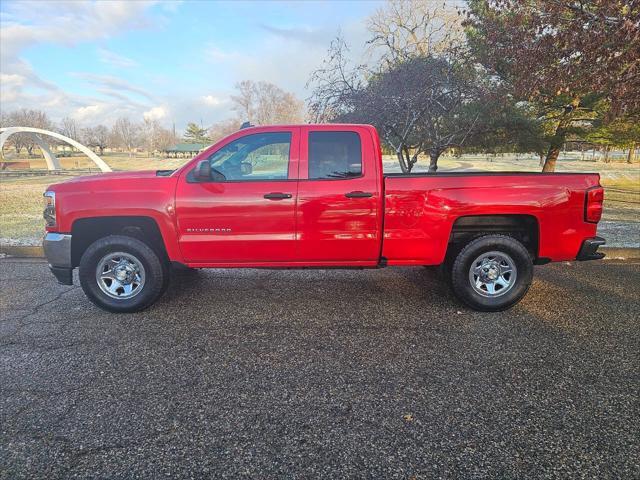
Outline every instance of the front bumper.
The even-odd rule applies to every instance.
[[[597,251],[598,248],[606,243],[606,241],[603,237],[596,237],[585,239],[583,242],[577,257],[576,260],[581,261],[594,260],[598,260],[604,258],[605,254]]]
[[[43,239],[43,249],[51,270],[54,275],[60,284],[69,285],[73,285],[72,276],[71,244],[72,236],[67,234],[48,232]]]

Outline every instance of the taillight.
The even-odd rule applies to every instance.
[[[601,187],[595,187],[586,191],[585,213],[585,222],[596,223],[601,219],[603,209],[604,193],[604,189]]]

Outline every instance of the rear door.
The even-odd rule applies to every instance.
[[[378,181],[376,149],[368,128],[336,126],[301,127],[300,172],[296,215],[298,236],[297,260],[309,264],[377,264],[380,252],[380,221],[379,202],[381,193]]]
[[[256,131],[241,132],[210,154],[208,160],[213,170],[224,175],[210,181],[196,181],[191,170],[180,178],[176,192],[176,210],[179,234],[179,243],[184,259],[190,263],[206,263],[223,265],[262,264],[289,262],[295,260],[295,210],[300,129],[296,127],[275,127]]]

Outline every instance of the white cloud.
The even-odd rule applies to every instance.
[[[260,28],[274,35],[289,41],[297,41],[316,45],[327,40],[327,34],[326,30],[306,26],[298,27],[292,27],[286,28],[263,24],[261,24]]]
[[[295,94],[301,99],[307,98],[310,92],[305,88],[312,71],[320,67],[326,58],[330,43],[338,34],[342,35],[349,46],[351,57],[356,63],[363,61],[366,42],[369,34],[363,21],[358,20],[342,25],[340,30],[332,25],[317,29],[301,28],[279,28],[262,25],[262,29],[269,33],[263,42],[254,49],[252,55],[245,58],[240,62],[230,62],[224,65],[233,71],[235,82],[246,79],[267,81]]]
[[[84,122],[93,123],[99,120],[103,115],[108,105],[102,104],[95,104],[93,105],[89,105],[76,109],[71,115],[72,117],[80,122]]]
[[[130,68],[138,66],[138,63],[134,60],[111,51],[103,48],[98,48],[98,56],[101,62],[107,64],[120,68]]]
[[[277,22],[270,25],[259,25],[260,20],[246,20],[261,31],[260,41],[250,44],[240,41],[236,44],[210,43],[185,53],[184,65],[172,66],[186,75],[193,75],[197,78],[214,77],[212,83],[192,82],[203,86],[200,90],[190,89],[188,81],[177,83],[172,74],[163,79],[154,71],[130,70],[134,82],[125,80],[127,72],[123,71],[117,75],[105,75],[101,70],[71,74],[83,81],[82,91],[63,88],[41,76],[22,56],[27,48],[43,44],[71,47],[90,42],[104,70],[112,71],[105,66],[134,69],[138,60],[143,65],[147,60],[138,54],[131,54],[134,59],[121,55],[125,50],[112,49],[116,43],[108,40],[133,29],[162,28],[162,18],[173,18],[172,12],[181,2],[125,1],[30,1],[3,2],[0,20],[0,103],[3,111],[19,108],[46,109],[55,121],[72,114],[90,126],[93,122],[109,124],[120,116],[127,116],[136,122],[145,117],[156,117],[168,127],[174,121],[179,129],[190,121],[202,122],[206,125],[234,116],[229,99],[235,83],[245,79],[270,81],[303,99],[308,96],[305,86],[311,71],[321,65],[330,41],[336,35],[339,24],[356,57],[367,36],[363,22],[355,20],[349,24],[342,24],[337,13],[340,9],[339,4],[327,4],[336,10],[335,24],[321,26],[290,25]],[[182,26],[172,25],[173,32]],[[70,48],[69,56],[75,55]]]
[[[24,83],[25,79],[22,75],[14,74],[8,74],[0,73],[0,81],[3,85],[12,86],[20,86]]]
[[[91,84],[103,89],[109,90],[121,93],[128,93],[138,95],[150,100],[154,100],[154,97],[148,92],[142,88],[134,85],[120,78],[109,75],[101,75],[89,73],[80,73],[76,72],[73,75],[87,81]]]
[[[213,106],[217,106],[221,105],[224,101],[224,100],[220,98],[213,95],[207,95],[202,97],[203,100],[206,105]]]
[[[22,50],[36,43],[48,43],[72,46],[82,42],[107,38],[122,31],[149,26],[150,22],[144,14],[145,10],[157,2],[146,0],[135,1],[67,2],[23,1],[7,4],[0,34],[3,58],[15,58]]]
[[[153,108],[143,113],[144,120],[160,120],[165,119],[168,115],[168,111],[166,107],[162,106],[153,107]]]
[[[20,95],[20,92],[26,81],[26,77],[16,74],[8,74],[0,73],[0,103],[12,102],[18,99]]]
[[[77,2],[73,1],[24,1],[3,3],[3,10],[0,19],[0,70],[3,76],[0,85],[0,106],[3,111],[21,108],[46,109],[55,121],[69,114],[85,119],[95,118],[107,114],[111,119],[114,115],[129,114],[135,109],[142,111],[139,104],[127,97],[118,102],[108,103],[101,100],[65,91],[55,84],[42,78],[21,55],[24,50],[35,45],[44,43],[71,47],[83,42],[104,40],[127,30],[143,28],[153,25],[146,11],[155,1],[144,0],[132,2],[118,1]],[[122,91],[140,96],[148,100],[153,99],[145,90],[113,77],[84,78],[97,86],[96,91],[116,97]],[[128,59],[106,53],[103,58],[124,65]]]

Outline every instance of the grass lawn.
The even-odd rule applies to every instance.
[[[0,178],[0,244],[17,244],[38,245],[44,230],[43,226],[42,211],[43,207],[42,194],[49,184],[62,182],[72,176],[48,175],[16,178]],[[623,222],[640,223],[640,163],[631,165],[621,162],[614,162],[606,164],[599,162],[584,162],[577,159],[567,159],[559,161],[557,171],[573,171],[577,172],[598,171],[601,175],[602,183],[606,188],[604,220]],[[463,171],[467,169],[493,171],[507,170],[518,171],[539,171],[538,160],[533,158],[515,158],[508,156],[495,157],[481,156],[463,156],[459,158],[453,157],[442,157],[439,170]],[[183,165],[189,159],[159,159],[144,157],[113,156],[105,155],[104,160],[115,170],[171,169]],[[61,159],[64,168],[88,168],[94,165],[86,158],[67,157]],[[385,156],[384,163],[385,171],[395,172],[400,170],[394,157]],[[32,160],[32,168],[46,168],[44,160]],[[428,163],[424,160],[420,160],[416,167],[416,171],[423,171]]]
[[[168,169],[177,168],[185,163],[190,159],[182,158],[154,158],[146,156],[136,156],[130,157],[125,154],[114,154],[106,153],[100,157],[114,170],[133,170],[156,169]],[[63,169],[78,169],[97,168],[95,164],[85,156],[78,156],[76,157],[59,157]],[[36,169],[46,169],[46,163],[43,158],[29,159],[31,168]]]
[[[618,221],[630,221],[640,223],[640,179],[610,179],[604,178],[601,182],[605,188],[605,207],[603,217],[604,220]]]

